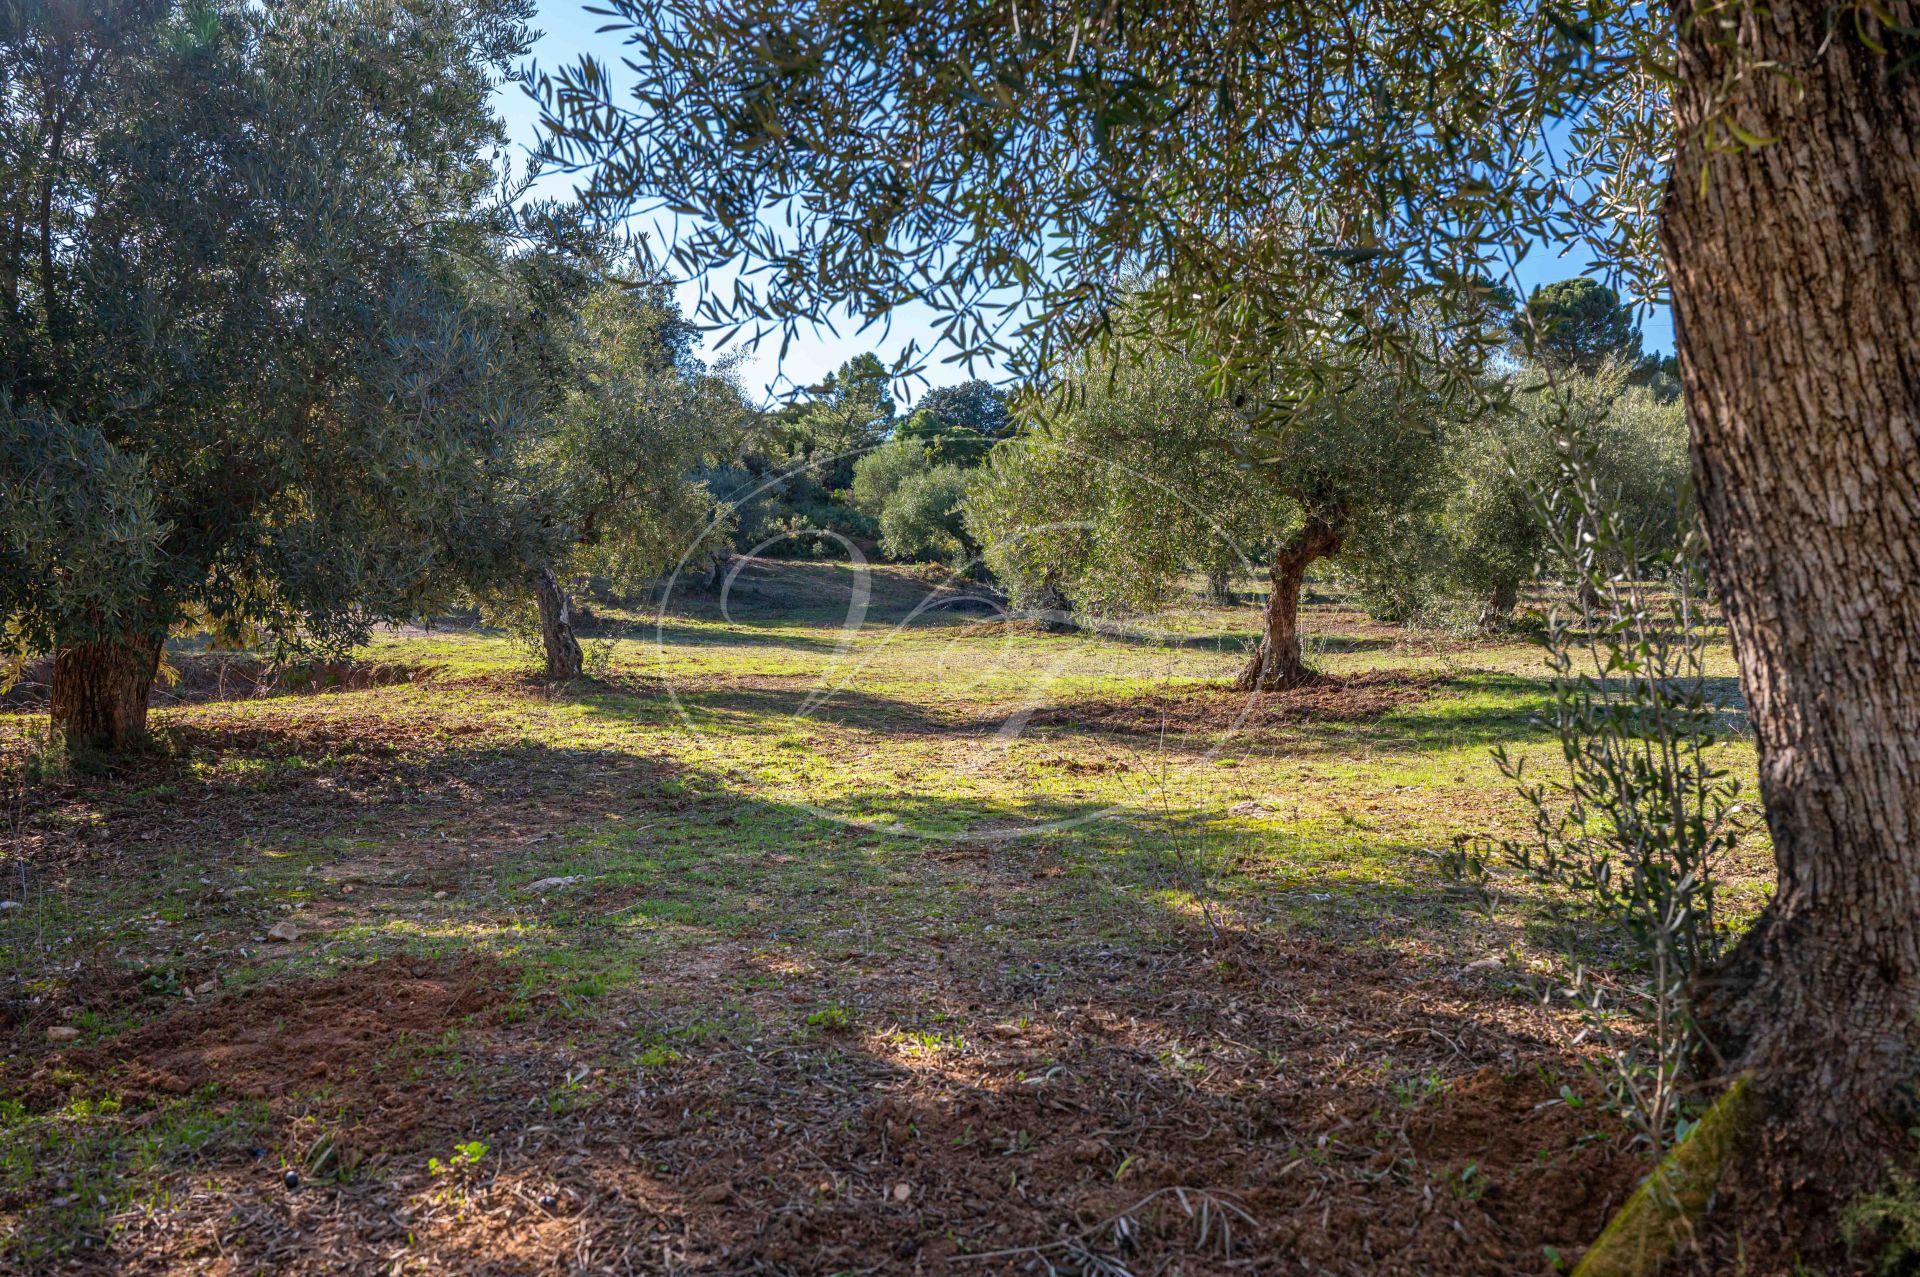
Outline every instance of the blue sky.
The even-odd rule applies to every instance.
[[[924,350],[933,345],[932,314],[925,306],[909,305],[893,312],[890,335],[883,339],[875,329],[855,337],[858,321],[835,319],[839,335],[823,330],[797,336],[781,360],[777,335],[755,347],[743,372],[750,391],[774,393],[816,383],[847,358],[872,349],[888,362],[912,339]],[[540,5],[536,26],[544,33],[532,54],[539,67],[549,70],[575,61],[582,52],[590,52],[611,66],[618,82],[619,32],[597,34],[596,27],[606,20],[564,0],[548,0]],[[515,143],[524,150],[537,137],[537,110],[518,85],[504,86],[495,99]],[[1536,251],[1520,266],[1520,282],[1526,289],[1583,273],[1581,261]],[[1659,311],[1643,322],[1643,340],[1649,350],[1672,350],[1671,323],[1666,311]],[[968,379],[964,365],[931,364],[926,373],[930,385],[950,384]],[[555,173],[542,179],[542,192],[562,197],[572,189],[573,177]],[[700,292],[696,280],[681,284],[682,306],[690,312]]]
[[[925,351],[933,341],[932,312],[924,306],[910,305],[893,312],[890,337],[882,339],[877,328],[855,337],[860,321],[843,316],[834,319],[839,335],[824,330],[796,336],[782,360],[778,335],[761,341],[742,371],[749,391],[769,396],[816,383],[850,357],[875,350],[888,362],[912,339]],[[535,24],[544,34],[533,50],[533,59],[541,69],[551,71],[589,52],[609,64],[618,78],[619,33],[596,34],[596,28],[606,19],[585,12],[578,3],[542,3]],[[515,143],[525,152],[538,136],[538,110],[518,85],[507,85],[496,94],[496,104]],[[934,363],[927,370],[927,386],[953,384],[969,379],[964,366]],[[551,172],[541,180],[540,193],[563,197],[572,191],[575,176]],[[699,295],[698,281],[685,281],[680,288],[683,309],[691,314]],[[668,228],[664,224],[653,231],[657,245]],[[994,372],[976,365],[977,375],[993,378]],[[718,354],[710,338],[705,355]]]

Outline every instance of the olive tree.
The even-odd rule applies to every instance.
[[[1223,566],[1242,568],[1263,552],[1280,521],[1237,458],[1245,424],[1199,382],[1189,361],[1166,350],[1142,346],[1090,350],[1066,376],[1028,401],[1029,430],[997,448],[969,503],[969,521],[985,544],[986,560],[1019,601],[1048,610],[1066,605],[1093,614],[1147,610],[1169,604],[1186,573]]]
[[[509,441],[483,461],[469,532],[454,547],[447,571],[502,620],[536,617],[547,678],[567,681],[583,672],[571,594],[577,583],[590,580],[624,591],[678,563],[699,571],[721,553],[731,528],[730,512],[717,509],[705,477],[707,467],[739,450],[750,416],[729,361],[711,369],[695,356],[698,334],[681,312],[670,285],[635,262],[632,243],[569,204],[539,200],[523,204],[513,216],[514,250],[503,257],[476,262],[467,292],[497,338],[496,382],[524,403]]]
[[[532,581],[548,678],[577,678],[583,670],[568,582],[591,575],[626,590],[683,560],[701,567],[719,550],[713,499],[695,471],[737,441],[746,410],[738,388],[728,376],[699,367],[676,342],[681,320],[668,292],[603,280],[588,293],[571,319],[564,391],[521,440],[513,462],[519,493],[522,561]]]
[[[972,484],[970,470],[951,463],[941,463],[905,477],[878,516],[881,549],[891,558],[902,561],[945,563],[955,567],[964,567],[977,549],[963,517]]]
[[[877,519],[903,483],[937,465],[932,447],[919,437],[903,437],[890,440],[861,456],[854,464],[852,481],[849,491],[850,503],[860,512]]]
[[[1536,502],[1559,482],[1564,450],[1576,441],[1589,450],[1593,480],[1615,505],[1625,538],[1644,556],[1673,552],[1693,517],[1689,493],[1684,409],[1643,387],[1627,385],[1628,368],[1614,363],[1589,376],[1570,372],[1547,381],[1534,369],[1513,374],[1523,383],[1510,411],[1466,413],[1449,425],[1443,450],[1424,498],[1367,525],[1343,570],[1369,611],[1379,619],[1397,621],[1470,619],[1492,630],[1508,623],[1524,583],[1538,571],[1548,542]],[[1641,564],[1608,564],[1614,573],[1632,574]]]
[[[292,0],[278,4],[136,0],[102,7],[10,4],[0,16],[0,491],[0,605],[12,658],[52,653],[52,720],[73,745],[124,748],[144,735],[148,694],[169,628],[188,620],[234,638],[340,646],[363,634],[368,620],[415,611],[474,489],[474,463],[511,430],[521,407],[491,376],[498,349],[470,323],[453,262],[493,251],[499,127],[488,98],[528,43],[528,5],[515,0],[455,4],[442,0]]]
[[[863,456],[854,465],[850,499],[855,509],[875,520],[883,553],[896,560],[960,563],[970,556],[975,545],[964,522],[963,511],[969,487],[970,469],[938,458],[940,454],[924,435],[898,435]]]
[[[991,450],[970,491],[964,513],[968,530],[981,548],[983,566],[1006,590],[1013,608],[1053,628],[1068,628],[1076,608],[1068,585],[1081,579],[1094,552],[1099,473],[1075,442],[1070,423],[1041,418]]]
[[[1030,578],[1037,564],[1082,608],[1163,606],[1182,574],[1197,569],[1214,579],[1262,562],[1270,584],[1258,646],[1238,681],[1250,690],[1290,687],[1312,676],[1303,655],[1298,614],[1307,572],[1315,563],[1340,554],[1356,532],[1414,506],[1427,486],[1443,436],[1440,408],[1433,398],[1377,368],[1316,405],[1280,440],[1261,437],[1247,408],[1253,393],[1214,394],[1195,360],[1175,346],[1136,339],[1092,350],[1044,401],[1045,430],[1000,451],[974,502],[977,522],[989,545],[989,562]],[[1073,483],[1057,482],[1062,469],[1085,472]],[[1008,542],[1041,542],[1025,550]],[[1081,535],[1059,537],[1067,526]]]
[[[1268,563],[1269,589],[1262,640],[1239,679],[1240,687],[1261,690],[1295,685],[1312,675],[1302,657],[1298,612],[1306,572],[1315,562],[1347,552],[1356,537],[1377,524],[1408,519],[1432,495],[1432,479],[1450,429],[1441,401],[1421,386],[1380,367],[1363,369],[1338,393],[1316,400],[1277,441],[1267,440],[1253,464],[1261,482],[1294,511]]]
[[[1920,784],[1920,447],[1920,90],[1911,4],[1562,4],[1545,0],[1452,0],[1382,7],[1309,0],[1257,5],[1205,0],[1088,6],[1036,0],[791,7],[768,0],[609,0],[629,86],[589,59],[546,85],[556,151],[594,166],[594,195],[612,205],[663,201],[698,224],[674,249],[686,272],[746,258],[751,287],[710,297],[709,316],[799,325],[841,304],[870,319],[912,299],[946,314],[940,337],[957,357],[1015,347],[1042,367],[1108,324],[1131,267],[1158,271],[1157,303],[1177,322],[1207,331],[1221,371],[1279,363],[1287,393],[1273,397],[1276,429],[1365,358],[1426,365],[1456,394],[1500,393],[1483,375],[1493,336],[1457,322],[1542,239],[1567,244],[1608,268],[1629,301],[1672,300],[1700,514],[1755,733],[1779,885],[1758,922],[1704,982],[1701,1010],[1727,1076],[1746,1076],[1768,1126],[1740,1147],[1739,1177],[1753,1222],[1825,1220],[1907,1137],[1906,1099],[1920,1075]],[[1330,295],[1351,303],[1302,323],[1297,302]]]

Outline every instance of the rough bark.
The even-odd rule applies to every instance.
[[[572,607],[567,595],[551,568],[543,567],[535,572],[535,594],[541,628],[547,679],[566,682],[581,677],[584,658],[574,628]]]
[[[1698,30],[1683,29],[1676,120],[1683,142],[1662,218],[1701,513],[1754,730],[1778,873],[1777,894],[1729,959],[1699,985],[1699,1006],[1726,1073],[1751,1076],[1766,1118],[1733,1168],[1739,1226],[1778,1218],[1784,1268],[1795,1245],[1819,1245],[1823,1219],[1904,1141],[1916,1077],[1915,1009],[1920,1008],[1920,74],[1886,74],[1914,45],[1880,27],[1890,55],[1866,48],[1846,16],[1830,31],[1826,6],[1802,1],[1737,11],[1744,85],[1733,108],[1745,132],[1781,139],[1752,153],[1705,155],[1700,132],[1734,63],[1711,10]]]
[[[1237,605],[1238,597],[1232,587],[1232,576],[1226,571],[1208,572],[1206,580],[1205,600],[1210,606],[1221,607],[1229,607]]]
[[[157,673],[161,646],[160,636],[129,637],[63,644],[55,653],[51,684],[51,720],[70,749],[120,751],[138,746],[147,736],[148,699]]]
[[[1333,525],[1316,517],[1276,553],[1269,569],[1270,588],[1264,614],[1264,627],[1261,642],[1236,682],[1241,690],[1264,691],[1294,687],[1312,679],[1313,672],[1303,659],[1298,622],[1299,607],[1307,568],[1318,559],[1337,553],[1343,538]]]

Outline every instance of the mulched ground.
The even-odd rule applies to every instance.
[[[164,995],[111,965],[75,972],[66,996],[101,1013],[134,1013],[135,1028],[84,1048],[48,1046],[41,1016],[0,1032],[0,1096],[43,1114],[84,1099],[120,1098],[126,1138],[206,1089],[238,1125],[155,1177],[86,1248],[29,1266],[34,1273],[643,1273],[1540,1274],[1577,1255],[1644,1170],[1602,1108],[1564,1031],[1511,973],[1404,956],[1362,924],[1343,934],[1190,930],[1171,941],[1102,942],[1064,915],[1053,934],[909,941],[884,954],[803,947],[748,936],[666,953],[642,981],[580,1007],[551,985],[525,997],[515,959],[475,957],[450,933],[447,958],[398,958],[223,992],[187,966]],[[74,780],[19,822],[49,864],[127,872],[110,854],[221,856],[277,829],[377,831],[384,872],[325,908],[429,896],[454,860],[537,838],[573,813],[661,811],[662,766],[625,755],[521,752],[449,697],[389,722],[290,712],[267,724],[179,724],[171,761]],[[1056,707],[1049,722],[1120,734],[1233,723],[1248,698],[1219,687]],[[1432,694],[1434,681],[1381,675],[1257,698],[1258,723],[1361,720]],[[30,1165],[0,1197],[0,1229],[30,1232],[86,1186],[78,1170]],[[1037,870],[1028,851],[995,845],[958,861],[983,896],[1023,888]],[[197,782],[196,757],[329,757],[327,772]],[[414,840],[407,828],[469,812],[471,837]],[[473,1167],[429,1167],[475,1139],[488,1149]],[[810,1025],[823,1005],[846,1013]]]
[[[114,1038],[109,1046],[57,1053],[35,1074],[26,1094],[33,1099],[34,1085],[61,1069],[112,1075],[118,1095],[159,1100],[216,1084],[245,1100],[281,1099],[321,1087],[342,1085],[356,1090],[356,1105],[392,1113],[395,1121],[379,1128],[382,1142],[411,1130],[421,1114],[407,1103],[406,1088],[385,1077],[382,1055],[406,1034],[426,1043],[499,1006],[507,976],[497,962],[479,958],[450,963],[394,958],[355,968],[333,978],[309,980],[215,1000],[204,1007],[180,1011]]]
[[[1605,1112],[1567,1104],[1561,1086],[1581,1074],[1534,1008],[1479,976],[1444,976],[1375,950],[1310,939],[1268,946],[1250,938],[1227,951],[1066,950],[1056,971],[1017,970],[982,952],[936,952],[826,976],[851,1019],[844,1031],[807,1031],[793,1020],[822,996],[820,973],[794,976],[663,1069],[605,1069],[600,1051],[645,1024],[669,1026],[711,1011],[698,988],[768,958],[745,948],[689,953],[630,1008],[608,1008],[596,1027],[544,1018],[505,1025],[511,972],[486,961],[396,960],[187,1008],[94,1048],[44,1054],[14,1092],[36,1109],[95,1092],[123,1095],[133,1111],[212,1083],[273,1113],[265,1148],[223,1147],[180,1176],[164,1209],[123,1213],[113,1243],[60,1264],[69,1272],[377,1272],[603,1272],[820,1273],[842,1271],[1488,1274],[1549,1272],[1548,1249],[1575,1257],[1642,1171]],[[927,1050],[889,1031],[932,1005],[966,1018],[969,1050]],[[436,1177],[424,1163],[469,1138],[491,1149],[473,1172]],[[315,1167],[319,1170],[289,1191],[280,1166]],[[460,1041],[451,1056],[421,1056],[451,1031]],[[557,1112],[555,1090],[578,1097]]]
[[[179,852],[212,859],[236,847],[290,833],[307,840],[372,822],[414,827],[462,813],[486,814],[482,843],[549,829],[572,813],[600,811],[607,797],[653,786],[672,771],[665,763],[586,748],[550,748],[502,733],[500,722],[464,704],[457,685],[451,695],[367,715],[334,698],[301,700],[266,720],[186,719],[168,721],[154,751],[115,760],[99,759],[12,796],[3,814],[9,853],[53,889],[57,874],[98,861]],[[20,734],[0,738],[0,772],[19,767],[35,741]],[[528,695],[545,695],[548,689],[529,686]]]

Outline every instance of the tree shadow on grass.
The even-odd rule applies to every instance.
[[[1008,619],[1008,624],[1023,627],[1012,632],[1067,641],[1076,638],[1093,639],[1126,647],[1170,651],[1204,651],[1243,655],[1251,650],[1257,641],[1257,634],[1240,628],[1198,634],[1159,630],[1126,622],[1075,618],[1060,629],[1053,631],[1037,628],[1024,628],[1032,624],[1016,617]]]
[[[1538,717],[1548,701],[1545,682],[1503,675],[1441,676],[1429,673],[1376,670],[1274,693],[1252,694],[1223,683],[1176,683],[1121,697],[1091,695],[1047,703],[1032,709],[1029,721],[1034,735],[1162,742],[1172,750],[1224,752],[1253,748],[1305,755],[1399,753],[1544,742],[1552,738]]]
[[[299,1273],[374,1267],[402,1235],[413,1257],[446,1271],[532,1268],[563,1252],[611,1269],[638,1259],[718,1272],[862,1268],[979,1271],[964,1256],[997,1251],[1200,1271],[1281,1252],[1331,1271],[1534,1272],[1542,1244],[1577,1251],[1638,1173],[1601,1115],[1557,1103],[1562,1083],[1586,1086],[1547,1017],[1501,973],[1462,973],[1459,953],[1425,954],[1377,917],[1250,923],[1234,892],[1166,843],[1178,830],[1098,820],[1026,839],[1008,833],[1092,814],[1088,804],[1034,799],[956,816],[949,801],[925,795],[897,813],[906,824],[974,826],[978,840],[889,837],[689,776],[677,811],[631,797],[566,845],[536,844],[408,887],[405,930],[362,933],[325,955],[340,968],[266,966],[195,1007],[175,998],[158,1026],[90,1040],[27,1083],[35,1124],[87,1097],[114,1096],[119,1112],[58,1119],[93,1133],[3,1191],[29,1206],[21,1224],[53,1240],[51,1175],[88,1176],[108,1205],[67,1236],[77,1270],[174,1263],[212,1230],[240,1263]],[[179,1087],[200,1096],[208,1139],[131,1156],[145,1116],[173,1110]],[[580,882],[539,891],[530,876],[564,872]],[[273,1024],[306,1050],[268,1050]],[[481,1148],[464,1167],[449,1167],[457,1147]]]
[[[0,1183],[0,1207],[79,1272],[180,1266],[212,1239],[241,1266],[312,1273],[378,1268],[397,1246],[441,1271],[532,1270],[569,1255],[588,1268],[989,1271],[1034,1260],[1204,1271],[1280,1253],[1333,1272],[1535,1272],[1542,1244],[1577,1251],[1638,1173],[1603,1113],[1562,1103],[1560,1085],[1588,1086],[1524,981],[1505,970],[1465,970],[1498,940],[1455,905],[1416,847],[1389,832],[1249,834],[1210,818],[1033,791],[1006,797],[905,791],[862,778],[809,806],[748,792],[724,774],[615,749],[534,741],[449,699],[388,716],[306,716],[285,705],[254,722],[195,720],[160,772],[77,780],[45,808],[100,820],[57,926],[39,1013],[17,1030],[0,1097],[22,1101],[17,1128],[52,1151]],[[87,1038],[51,1056],[38,1033],[73,998]],[[856,722],[897,733],[902,706],[880,696],[850,702]],[[772,718],[791,703],[783,690],[725,703],[716,710]],[[641,703],[603,694],[587,704],[616,719]],[[283,919],[298,925],[288,944],[254,938]],[[486,1146],[468,1166],[448,1168],[461,1144]]]
[[[849,616],[844,609],[787,610],[767,608],[740,610],[730,621],[716,614],[703,624],[693,624],[684,619],[647,620],[628,623],[609,622],[587,633],[597,637],[620,637],[645,645],[656,641],[668,647],[763,647],[788,648],[813,653],[831,653],[841,649]],[[890,630],[899,627],[912,632],[977,629],[983,622],[981,611],[936,605],[916,614],[910,609],[872,609],[860,617],[855,636],[880,626]]]
[[[776,735],[818,727],[843,727],[861,731],[922,736],[965,730],[965,721],[912,700],[849,688],[822,690],[817,679],[803,674],[790,679],[725,676],[717,679],[666,679],[646,696],[590,693],[577,698],[592,714],[619,721],[675,722],[695,732],[723,731],[729,734]]]
[[[667,623],[656,627],[653,623],[637,623],[620,630],[618,636],[646,646],[657,641],[671,647],[769,647],[815,653],[832,653],[839,648],[839,638],[796,632],[796,627],[806,623],[783,617],[778,620],[778,628],[741,623],[719,627]],[[818,628],[829,631],[829,626],[823,622]]]
[[[1536,676],[1476,671],[1457,680],[1467,696],[1454,707],[1438,706],[1443,712],[1431,715],[1432,730],[1457,739],[1461,744],[1496,745],[1526,736],[1549,737],[1550,729],[1543,720],[1552,710],[1552,684],[1545,670]],[[1713,729],[1724,738],[1743,737],[1751,731],[1737,676],[1715,676],[1702,679],[1702,692],[1708,702],[1718,708],[1713,715]],[[1406,714],[1401,721],[1419,716]]]
[[[1198,634],[1158,629],[1146,624],[1075,617],[1067,627],[1053,633],[1056,638],[1092,637],[1126,647],[1176,651],[1206,651],[1245,656],[1256,647],[1261,637],[1256,618],[1242,618],[1249,622]],[[1321,633],[1310,629],[1303,635],[1311,653],[1348,654],[1396,650],[1405,645],[1398,638]],[[1026,625],[1020,618],[1007,618],[1010,625]],[[1016,632],[1044,634],[1048,631],[1022,629]]]
[[[1387,670],[1286,692],[1252,696],[1225,683],[1178,681],[1119,698],[1092,694],[1063,699],[1008,698],[999,704],[942,706],[852,687],[824,688],[815,676],[722,675],[669,679],[636,691],[618,688],[555,693],[588,707],[592,715],[634,723],[679,723],[688,730],[767,737],[845,728],[861,733],[981,741],[1111,740],[1144,744],[1185,756],[1255,747],[1311,755],[1479,748],[1546,743],[1553,738],[1539,717],[1549,704],[1546,680],[1499,674],[1440,677]]]

